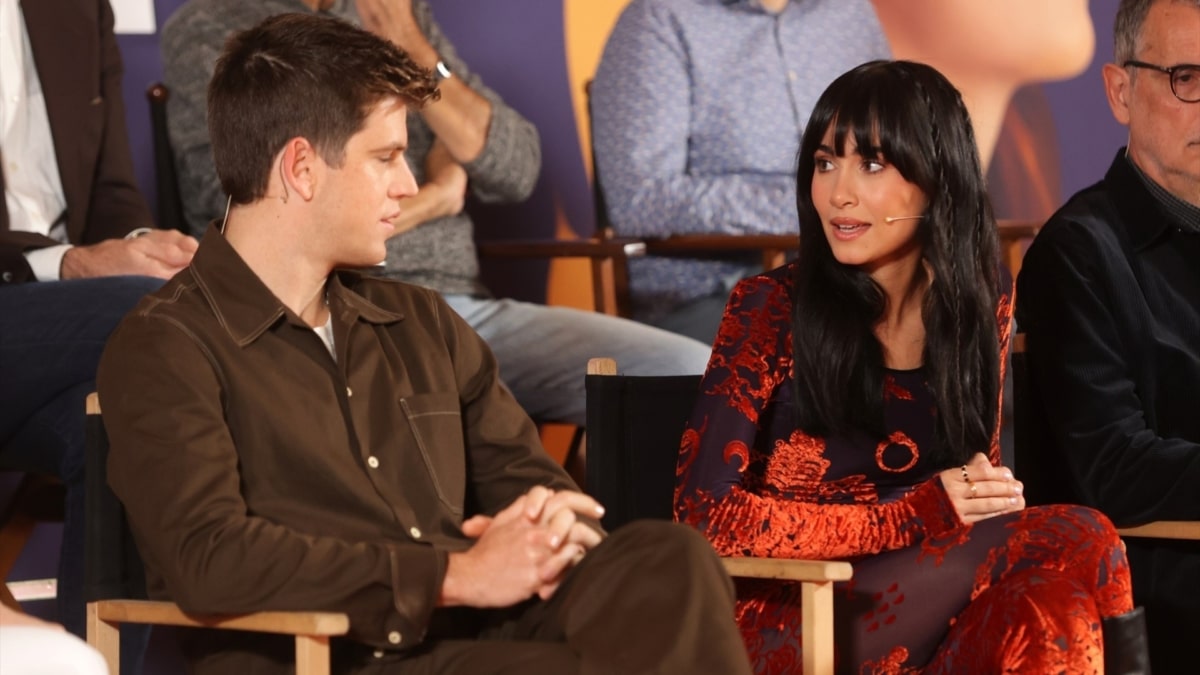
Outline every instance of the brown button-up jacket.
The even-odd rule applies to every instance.
[[[471,545],[460,529],[465,516],[499,511],[535,484],[577,489],[541,448],[533,424],[498,379],[496,362],[484,342],[431,290],[344,272],[330,278],[327,288],[336,346],[336,361],[317,334],[278,301],[217,231],[211,227],[190,267],[142,302],[123,322],[109,342],[99,370],[98,386],[110,441],[109,481],[124,505],[147,568],[150,597],[172,599],[188,611],[229,613],[300,609],[348,612],[352,639],[381,647],[411,647],[423,640],[440,593],[448,554]]]

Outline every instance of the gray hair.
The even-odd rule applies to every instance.
[[[1155,2],[1166,1],[1195,6],[1200,8],[1200,0],[1121,0],[1114,24],[1114,56],[1116,64],[1121,64],[1136,57],[1143,25],[1150,9]]]

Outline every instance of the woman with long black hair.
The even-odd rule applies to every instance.
[[[999,460],[998,435],[1003,365],[1011,332],[1012,281],[999,264],[997,239],[969,117],[958,92],[933,68],[910,61],[865,63],[835,80],[821,97],[805,130],[798,159],[797,188],[802,246],[797,262],[741,282],[732,294],[681,450],[676,517],[702,530],[721,554],[852,560],[855,577],[835,592],[837,668],[855,672],[1100,672],[1124,672],[1116,658],[1145,658],[1140,612],[1133,612],[1127,563],[1117,534],[1103,514],[1075,505],[1025,508],[1021,484]],[[758,673],[798,673],[801,661],[799,589],[782,582],[739,583],[738,619]]]

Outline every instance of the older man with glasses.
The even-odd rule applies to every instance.
[[[1115,25],[1116,59],[1103,70],[1106,93],[1115,118],[1129,128],[1129,140],[1101,182],[1075,195],[1047,224],[1025,258],[1018,286],[1017,321],[1026,334],[1033,387],[1066,470],[1061,478],[1081,502],[1101,509],[1119,525],[1135,525],[1153,520],[1200,520],[1200,64],[1200,0],[1122,0]],[[1146,607],[1152,667],[1157,674],[1192,670],[1191,641],[1200,629],[1200,543],[1152,540],[1127,540],[1136,603]]]

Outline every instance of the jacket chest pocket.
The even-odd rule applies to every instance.
[[[410,430],[430,478],[433,487],[443,505],[459,516],[463,515],[466,475],[466,468],[461,411],[457,394],[421,394],[399,399],[399,404],[408,422]]]

